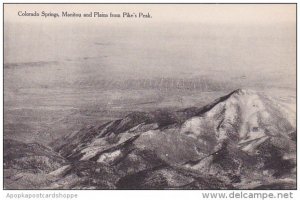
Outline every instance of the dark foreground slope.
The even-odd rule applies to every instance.
[[[13,140],[6,139],[4,142],[4,162],[4,187],[8,189],[34,189],[42,187],[46,187],[51,181],[47,180],[46,175],[51,172],[69,163],[62,157],[51,149],[37,143],[25,143]]]
[[[70,189],[206,189],[279,189],[295,189],[296,161],[296,141],[295,110],[281,102],[254,91],[237,90],[201,108],[194,107],[172,112],[162,110],[148,113],[140,112],[134,112],[122,119],[78,131],[56,141],[51,144],[55,151],[66,159],[59,167],[51,172],[43,171],[49,181],[41,188]]]

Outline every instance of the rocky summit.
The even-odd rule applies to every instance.
[[[276,99],[255,91],[238,89],[224,96],[201,108],[193,107],[175,111],[165,110],[159,110],[152,112],[133,112],[124,118],[79,130],[50,143],[51,149],[36,143],[29,144],[11,140],[4,140],[4,181],[6,189],[152,189],[296,189],[296,112],[294,107]]]

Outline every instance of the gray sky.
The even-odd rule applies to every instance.
[[[295,86],[296,61],[296,5],[219,5],[211,4],[209,5],[72,5],[34,5],[5,5],[5,63],[15,63],[49,61],[63,62],[63,65],[77,66],[68,68],[68,74],[86,73],[87,79],[91,76],[121,78],[150,77],[187,77],[208,76],[217,78],[231,78],[247,75],[248,81],[264,79],[275,83],[280,78],[289,86]],[[24,11],[31,12],[35,11],[58,12],[64,11],[85,12],[95,11],[120,13],[124,11],[129,12],[151,12],[152,19],[71,18],[51,18],[17,17],[17,11]]]

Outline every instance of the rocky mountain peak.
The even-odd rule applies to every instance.
[[[51,180],[50,188],[78,188],[103,189],[128,188],[132,189],[177,188],[211,189],[230,188],[254,188],[259,187],[272,188],[272,183],[281,184],[285,188],[294,188],[296,182],[290,181],[295,179],[296,155],[296,130],[293,124],[292,111],[285,108],[280,102],[261,93],[246,89],[238,89],[200,108],[193,107],[176,111],[168,110],[159,110],[151,112],[134,112],[121,119],[83,129],[66,137],[61,138],[59,142],[54,142],[54,148],[58,153],[54,153],[51,149],[36,145],[18,143],[10,141],[6,142],[9,148],[5,158],[6,168],[23,165],[33,167],[30,163],[41,163],[41,157],[34,157],[33,154],[42,155],[45,162],[55,163],[55,165],[46,165],[48,171],[42,172],[48,174],[50,167],[56,170],[45,177]],[[247,183],[252,182],[259,185],[249,187]],[[22,152],[18,151],[22,145]],[[258,184],[257,180],[262,180]]]

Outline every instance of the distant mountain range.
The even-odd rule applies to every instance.
[[[296,189],[296,112],[288,106],[264,94],[249,90],[238,89],[224,96],[201,108],[193,107],[175,111],[158,110],[153,112],[134,112],[121,119],[79,130],[50,143],[51,149],[36,143],[26,144],[18,141],[10,140],[4,140],[4,182],[5,188],[12,189],[113,189]]]

